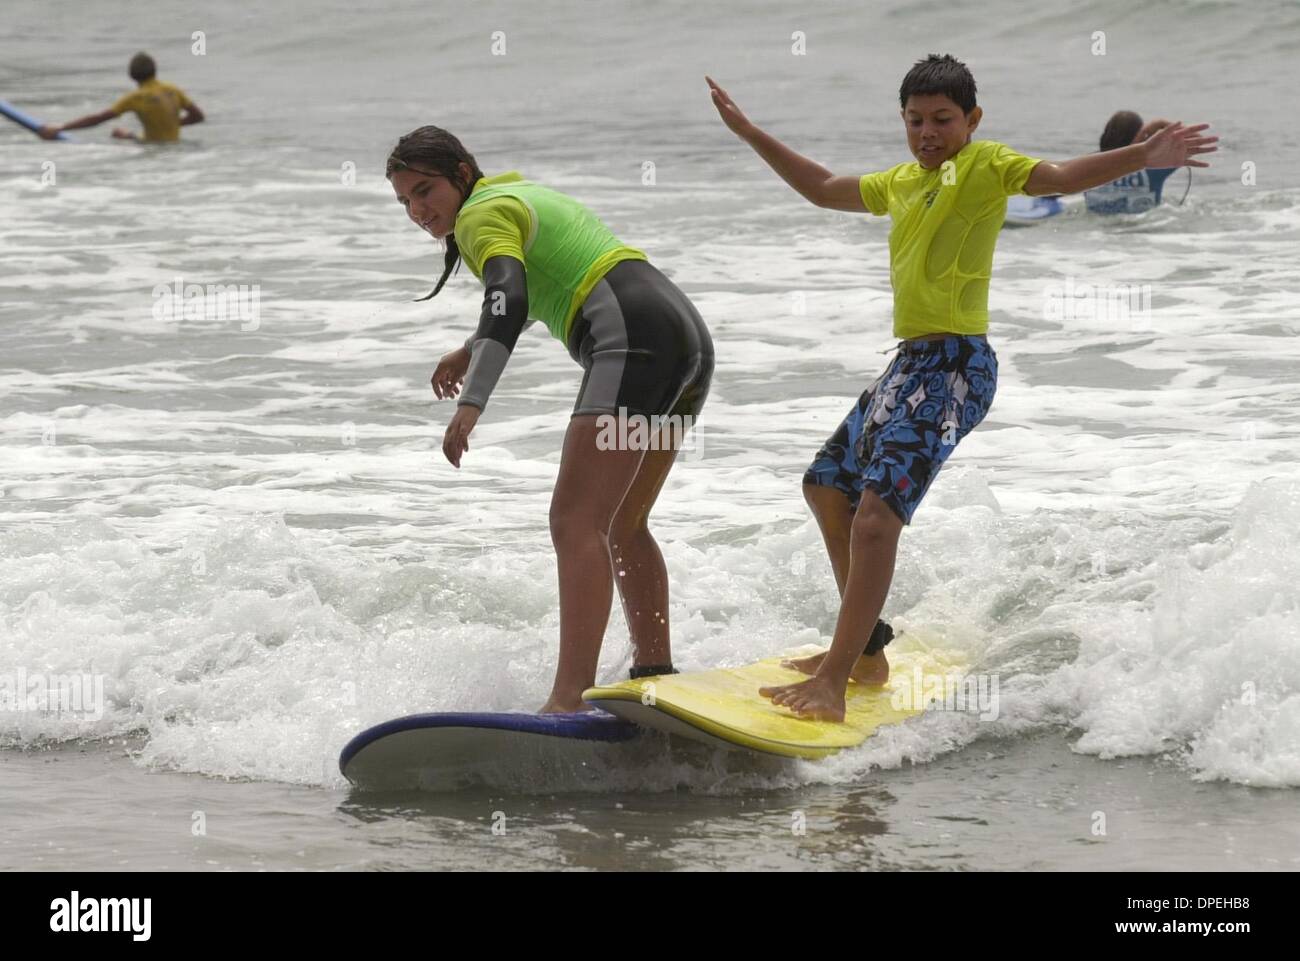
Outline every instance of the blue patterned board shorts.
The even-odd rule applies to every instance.
[[[959,441],[985,417],[994,397],[998,370],[996,354],[983,337],[952,335],[940,340],[900,342],[897,354],[881,376],[866,389],[835,432],[820,449],[804,476],[804,484],[836,487],[844,493],[855,511],[865,488],[875,493],[907,524],[943,464]]]

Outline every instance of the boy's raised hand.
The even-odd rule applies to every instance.
[[[1210,126],[1204,123],[1186,127],[1179,121],[1170,124],[1151,136],[1144,143],[1146,150],[1145,166],[1152,168],[1191,167],[1207,167],[1208,163],[1191,158],[1197,155],[1217,151],[1218,136],[1204,136],[1200,133]]]
[[[705,79],[711,90],[712,100],[722,119],[729,129],[740,137],[744,138],[753,126],[747,118],[723,88],[706,75]]]

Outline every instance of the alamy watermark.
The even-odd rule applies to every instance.
[[[922,672],[919,666],[914,666],[910,676],[894,676],[891,704],[896,710],[943,710],[978,714],[981,721],[995,721],[999,715],[999,677],[995,674],[931,674]]]
[[[620,407],[617,414],[599,414],[596,420],[598,430],[596,445],[599,450],[675,450],[697,458],[703,454],[703,446],[694,416],[689,414],[649,415],[630,413],[626,407]]]
[[[172,285],[158,283],[152,290],[153,301],[152,316],[159,321],[200,320],[239,320],[241,331],[254,331],[260,327],[260,284],[211,284],[185,283],[182,277],[176,276]]]
[[[82,897],[79,891],[73,890],[68,898],[57,898],[50,902],[51,917],[49,924],[51,931],[57,933],[129,933],[134,941],[148,941],[151,936],[151,898],[100,898]]]
[[[1151,284],[1099,284],[1077,283],[1072,276],[1067,276],[1065,283],[1048,285],[1044,290],[1043,317],[1050,321],[1079,321],[1101,323],[1111,326],[1132,329],[1149,329],[1151,325]]]
[[[104,674],[59,674],[29,673],[21,666],[14,673],[0,673],[0,712],[25,712],[55,714],[73,714],[89,720],[101,720],[104,713]]]

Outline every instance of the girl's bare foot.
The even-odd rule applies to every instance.
[[[592,711],[596,708],[580,699],[573,703],[559,699],[552,695],[543,707],[538,710],[537,714],[558,714],[588,712]]]

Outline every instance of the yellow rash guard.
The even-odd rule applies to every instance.
[[[889,238],[891,283],[894,293],[894,335],[902,340],[941,332],[968,335],[986,334],[988,324],[988,292],[994,247],[1006,213],[1006,196],[1020,193],[1034,166],[1040,161],[993,141],[970,142],[940,167],[928,170],[913,160],[884,171],[863,175],[858,185],[865,208],[877,216],[888,214],[893,222]]]
[[[191,101],[177,86],[152,78],[139,85],[137,89],[123,96],[111,107],[116,116],[126,112],[134,112],[140,120],[144,128],[142,140],[150,142],[170,142],[179,140],[180,120],[180,110],[191,106]]]

